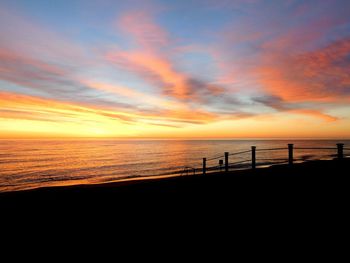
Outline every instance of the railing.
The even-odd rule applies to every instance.
[[[181,176],[186,175],[192,174],[195,175],[196,171],[197,170],[193,167],[185,166],[182,172],[181,171]]]
[[[204,176],[207,172],[216,171],[221,171],[224,169],[225,172],[228,172],[230,168],[240,168],[241,164],[245,164],[250,163],[251,170],[257,168],[257,161],[265,161],[265,165],[281,164],[285,163],[286,164],[292,165],[296,159],[294,157],[294,150],[332,150],[336,151],[335,155],[338,159],[342,159],[346,156],[350,156],[350,154],[344,154],[344,151],[350,151],[350,148],[344,148],[344,143],[339,143],[335,145],[338,147],[294,147],[294,144],[288,144],[288,147],[270,148],[265,148],[259,149],[255,146],[251,146],[251,150],[242,151],[233,153],[226,152],[222,155],[209,158],[203,158],[202,169],[201,169]],[[286,158],[256,158],[256,154],[261,152],[272,151],[283,151],[283,150],[288,152]],[[229,157],[242,155],[248,153],[251,155],[249,159],[239,160],[229,163]],[[219,164],[215,166],[207,166],[207,161],[219,160]],[[267,161],[274,161],[272,162],[266,162]]]

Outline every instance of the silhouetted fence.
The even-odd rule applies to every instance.
[[[181,173],[181,175],[188,175],[190,174],[195,175],[196,171],[196,169],[192,167],[187,166],[186,165]]]
[[[223,171],[227,172],[232,168],[238,169],[243,167],[247,168],[247,164],[252,168],[250,169],[255,169],[258,165],[257,161],[266,161],[262,165],[285,164],[293,165],[295,160],[294,155],[295,151],[312,150],[319,150],[326,151],[330,150],[334,151],[334,155],[337,159],[341,159],[349,155],[344,153],[344,151],[350,151],[350,148],[344,148],[344,143],[339,143],[335,145],[338,147],[294,147],[294,144],[288,144],[287,147],[271,148],[264,148],[260,149],[255,146],[251,146],[251,149],[249,150],[237,152],[232,153],[226,152],[222,155],[209,158],[203,158],[202,169],[203,176],[208,172],[219,171],[225,170]],[[257,155],[261,152],[269,152],[272,151],[286,151],[286,158],[257,158]],[[238,160],[233,162],[229,162],[231,156],[231,160],[240,155],[248,154],[250,152],[250,158],[242,160]],[[207,163],[209,161],[213,161],[218,160],[218,165],[212,166],[208,166]]]

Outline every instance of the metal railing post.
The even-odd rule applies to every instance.
[[[228,161],[229,153],[227,152],[225,152],[225,172],[228,172]]]
[[[294,157],[293,158],[293,153],[294,145],[292,144],[288,144],[288,163],[289,165],[293,165]]]
[[[203,175],[206,175],[206,158],[203,158]]]
[[[342,159],[344,157],[343,150],[344,148],[344,144],[342,143],[338,143],[337,146],[337,157],[338,159]]]
[[[251,166],[252,164],[252,169],[255,169],[256,167],[256,146],[251,146],[251,151],[252,157],[251,155],[252,159],[252,163]]]

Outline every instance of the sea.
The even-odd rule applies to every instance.
[[[126,180],[143,179],[157,177],[198,175],[202,175],[203,158],[207,158],[206,167],[208,173],[223,169],[224,152],[229,152],[229,170],[240,169],[251,169],[251,147],[256,145],[256,167],[264,167],[274,164],[287,162],[288,156],[287,144],[295,144],[294,156],[295,162],[302,162],[317,159],[333,159],[337,154],[336,143],[345,143],[345,148],[350,146],[350,140],[131,140],[97,139],[18,139],[6,140],[2,139],[0,143],[0,192],[15,191],[44,187],[86,184],[98,184]],[[345,155],[350,156],[350,151],[345,149]]]

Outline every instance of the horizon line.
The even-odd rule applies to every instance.
[[[350,137],[0,137],[0,140],[93,140],[150,140],[350,140]]]

